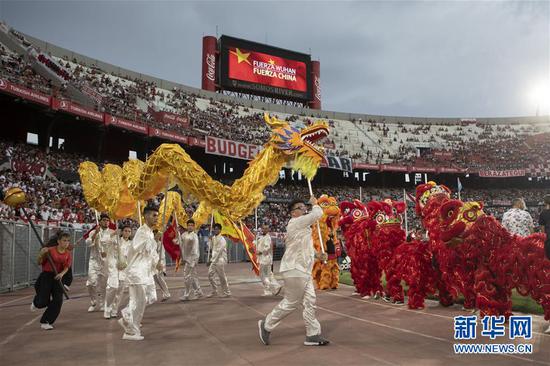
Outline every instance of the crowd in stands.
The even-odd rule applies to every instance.
[[[96,214],[86,206],[79,182],[65,182],[60,179],[63,175],[56,176],[55,172],[76,172],[81,161],[90,159],[77,154],[67,153],[61,150],[54,150],[47,153],[32,145],[4,141],[0,141],[0,188],[4,190],[13,186],[18,186],[26,192],[33,217],[41,221],[65,222],[71,224],[94,224]],[[486,204],[485,211],[500,219],[502,215],[510,206],[513,199],[517,197],[523,197],[532,216],[537,219],[543,196],[548,193],[546,189],[471,189],[465,188],[460,195],[464,201],[473,200],[482,201]],[[274,186],[267,187],[264,192],[266,199],[258,208],[258,224],[268,223],[274,232],[284,232],[288,217],[286,204],[295,197],[307,197],[309,193],[305,183],[288,184],[280,182]],[[403,200],[403,188],[379,187],[364,186],[361,191],[363,202],[388,198],[395,200]],[[358,199],[360,194],[359,187],[343,186],[314,187],[314,195],[328,194],[335,197],[339,201]],[[0,219],[17,220],[16,212],[8,206],[0,204]],[[416,217],[413,203],[409,202],[407,215],[410,227],[420,226],[420,222]],[[250,228],[255,227],[255,218],[252,214],[246,221]],[[187,204],[190,216],[197,205]],[[162,194],[157,197],[155,203],[159,204],[162,198]],[[37,174],[36,166],[46,168]],[[414,188],[409,186],[408,193],[414,194]]]
[[[531,125],[494,125],[472,121],[455,125],[413,122],[409,123],[396,122],[387,123],[383,120],[349,120],[359,139],[353,143],[347,132],[339,130],[344,121],[328,121],[333,128],[333,134],[327,143],[330,155],[353,158],[354,162],[376,164],[388,163],[392,164],[457,168],[477,170],[500,170],[524,168],[530,164],[550,164],[550,149],[545,148],[550,142],[550,128]],[[160,88],[153,82],[137,77],[105,72],[96,65],[87,65],[75,59],[61,58],[39,52],[38,58],[54,67],[59,75],[77,85],[90,87],[103,97],[98,109],[120,117],[145,123],[155,127],[173,131],[186,136],[201,137],[208,135],[260,145],[268,141],[270,130],[263,121],[261,110],[250,109],[246,106],[227,102],[222,103],[176,88],[169,90]],[[2,61],[0,76],[23,85],[49,93],[53,92],[51,82],[36,74],[22,58],[0,44],[0,57]],[[154,118],[155,111],[165,111],[188,117],[190,125],[159,121]],[[307,123],[307,117],[290,115],[283,117],[292,122]],[[30,47],[30,43],[19,33],[12,29],[10,33]],[[450,152],[450,156],[437,155],[443,149]]]
[[[47,80],[33,70],[31,66],[23,57],[16,54],[9,50],[7,47],[0,43],[0,78],[7,80],[12,83],[20,85],[30,89],[36,90],[45,94],[52,94],[52,84],[51,80]]]

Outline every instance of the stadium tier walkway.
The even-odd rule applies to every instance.
[[[147,308],[143,322],[144,342],[121,341],[122,332],[115,320],[104,320],[101,312],[87,313],[89,302],[82,278],[76,279],[71,289],[72,300],[65,301],[61,314],[52,331],[44,331],[39,328],[40,311],[32,314],[29,309],[33,288],[0,295],[0,364],[9,366],[26,365],[62,366],[111,365],[303,365],[411,365],[550,365],[550,335],[541,334],[545,324],[540,316],[533,317],[533,337],[530,341],[504,339],[493,341],[479,335],[481,327],[479,323],[477,340],[463,343],[529,343],[533,345],[533,353],[528,355],[458,355],[454,353],[454,315],[472,315],[460,310],[459,306],[444,308],[430,300],[425,310],[417,311],[375,300],[364,300],[352,295],[353,288],[346,285],[335,291],[318,293],[317,312],[324,334],[332,343],[326,347],[307,347],[302,345],[305,334],[300,312],[290,315],[272,335],[272,345],[265,347],[258,339],[257,321],[268,313],[281,298],[263,297],[260,283],[250,270],[249,263],[227,265],[227,271],[233,296],[225,299],[214,298],[183,303],[178,301],[182,285],[181,272],[175,274],[172,268],[167,279],[173,297],[165,303],[157,303]],[[198,267],[203,289],[208,294],[207,267],[203,264]]]

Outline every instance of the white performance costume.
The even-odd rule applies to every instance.
[[[166,272],[166,259],[165,250],[163,244],[159,241],[157,241],[157,251],[159,254],[159,262],[161,265],[161,269],[155,271],[154,279],[160,290],[162,294],[162,301],[168,300],[171,296],[169,291],[168,286],[164,278],[164,272]],[[156,293],[156,287],[155,290]]]
[[[119,322],[124,329],[126,334],[133,336],[141,336],[140,325],[144,312],[146,306],[151,304],[156,301],[156,294],[154,281],[153,277],[159,260],[157,249],[157,244],[152,229],[146,225],[142,225],[137,231],[128,252],[128,265],[125,271],[126,278],[129,289],[129,305],[122,310],[122,318]]]
[[[225,238],[220,234],[212,237],[209,243],[211,255],[211,263],[208,272],[208,278],[212,288],[212,293],[208,296],[215,296],[220,295],[218,289],[218,285],[215,280],[216,275],[219,279],[221,288],[222,296],[230,296],[231,294],[229,289],[224,267],[227,262],[227,250]]]
[[[115,231],[109,228],[105,229],[97,228],[92,231],[86,240],[86,244],[90,247],[90,253],[88,269],[88,276],[86,284],[90,296],[91,304],[90,308],[88,310],[89,312],[94,311],[97,305],[100,304],[100,310],[103,309],[105,298],[107,275],[107,267],[106,258],[101,255],[102,253],[106,254],[107,248],[111,247],[112,242],[114,239]],[[99,231],[95,241],[92,241],[93,236],[98,229]]]
[[[272,260],[273,256],[272,251],[272,243],[271,238],[269,234],[265,235],[258,235],[256,243],[256,249],[259,256],[260,274],[260,278],[264,287],[264,296],[274,295],[278,293],[281,287],[274,277],[272,270]]]
[[[181,256],[184,266],[183,270],[184,286],[182,297],[179,299],[183,301],[190,300],[203,296],[200,286],[198,276],[196,271],[196,267],[198,263],[200,254],[199,249],[199,240],[197,234],[194,232],[186,232],[181,235],[179,244],[181,252]]]
[[[118,277],[119,283],[116,296],[117,314],[123,308],[127,306],[129,293],[128,285],[125,268],[128,264],[128,253],[130,248],[132,244],[132,240],[127,240],[123,238],[119,238],[119,246],[120,244],[119,252],[120,257],[119,260],[119,264],[124,266],[124,269],[118,271]]]
[[[303,309],[303,317],[306,329],[306,335],[309,337],[321,334],[321,327],[315,316],[315,307],[316,297],[311,275],[314,262],[315,251],[313,244],[311,226],[322,217],[323,212],[319,205],[314,205],[310,214],[290,219],[287,226],[286,249],[280,265],[280,272],[284,279],[284,299],[267,315],[264,326],[266,331],[270,332],[278,326],[281,320],[297,309],[301,303]]]
[[[107,277],[104,305],[104,317],[107,319],[117,316],[117,296],[119,285],[119,271],[117,267],[119,260],[119,243],[116,237],[105,247],[107,255],[105,259],[105,266]],[[119,242],[122,239],[118,238]]]

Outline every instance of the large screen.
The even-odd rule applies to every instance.
[[[303,54],[226,36],[221,36],[220,41],[220,82],[223,89],[300,101],[309,101],[311,97],[310,85],[311,59],[309,55]]]

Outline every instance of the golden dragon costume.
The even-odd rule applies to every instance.
[[[312,276],[317,288],[322,290],[331,289],[336,289],[338,286],[340,273],[337,259],[341,252],[341,248],[337,233],[340,217],[340,209],[335,198],[323,195],[318,199],[318,203],[323,210],[323,215],[319,222],[323,246],[325,251],[328,255],[328,260],[326,264],[320,261],[315,261],[312,272]],[[321,243],[319,239],[318,231],[315,224],[312,232],[314,244],[316,251],[320,251],[320,247]]]
[[[84,195],[88,204],[96,210],[109,213],[112,218],[117,219],[135,216],[138,201],[143,202],[152,198],[169,187],[177,185],[184,195],[194,197],[200,204],[193,217],[198,225],[205,223],[212,210],[216,210],[233,221],[237,221],[249,215],[264,199],[263,190],[277,181],[280,170],[288,163],[293,170],[299,171],[307,178],[312,180],[324,156],[323,148],[314,144],[329,134],[328,125],[323,121],[316,122],[302,129],[297,128],[284,121],[271,117],[266,113],[264,117],[265,121],[272,129],[272,135],[260,153],[249,164],[242,177],[229,186],[212,179],[178,144],[161,144],[146,161],[133,160],[125,162],[122,167],[112,164],[106,164],[101,172],[93,161],[80,163],[79,172]],[[174,202],[182,200],[172,195],[168,197],[173,212],[183,209]],[[178,217],[180,222],[184,222],[184,215],[180,212]],[[162,210],[159,216],[163,217]]]

